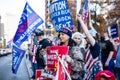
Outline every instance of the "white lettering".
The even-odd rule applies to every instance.
[[[48,54],[47,59],[52,60],[56,60],[57,59],[56,55],[49,55]]]
[[[38,24],[38,23],[42,21],[40,18],[34,22],[32,22],[34,23],[30,25],[28,29],[24,32],[16,42],[19,43],[20,43],[21,40],[24,39],[25,36],[29,36],[33,31],[34,29],[35,31],[35,27],[34,26]]]
[[[111,35],[117,34],[116,33],[116,32],[112,32]]]
[[[47,61],[47,64],[53,65],[54,63],[54,61]]]
[[[111,29],[111,32],[116,31],[116,29]]]
[[[30,15],[32,12],[32,11],[28,6],[27,4],[26,8],[27,6],[27,10]]]
[[[69,27],[71,27],[70,22],[71,21],[68,21],[64,24],[59,24],[55,25],[56,28],[67,27],[71,28]]]
[[[64,16],[66,17],[62,17],[58,18],[58,22],[66,21],[71,20],[71,17],[69,16]]]
[[[69,10],[69,9],[65,10],[61,10],[61,14],[64,14],[62,15],[70,13]]]
[[[56,3],[52,4],[49,8],[50,14],[56,11],[62,10],[66,9],[66,2],[64,1],[63,1]]]

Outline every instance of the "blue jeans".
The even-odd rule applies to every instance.
[[[103,69],[106,70],[108,70],[114,73],[114,64],[113,59],[111,59],[108,66],[106,68],[105,63],[107,59],[103,59],[102,61],[103,65]]]
[[[33,70],[34,74],[34,77],[36,75],[36,71],[38,68],[37,63],[32,63]]]
[[[120,80],[120,68],[115,68],[116,72],[116,76],[117,80]]]

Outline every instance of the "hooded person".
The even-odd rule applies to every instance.
[[[81,33],[79,32],[75,32],[74,34],[73,32],[72,38],[77,44],[79,47],[85,49],[87,43],[86,42],[84,38],[86,37]]]
[[[68,46],[69,48],[68,55],[65,56],[65,60],[71,65],[68,66],[71,66],[71,71],[70,76],[72,80],[82,80],[82,76],[84,76],[82,74],[84,62],[82,58],[82,53],[78,47],[75,41],[71,38],[72,36],[72,32],[68,27],[64,27],[60,29],[59,33],[60,43],[61,41],[60,45],[63,46]]]

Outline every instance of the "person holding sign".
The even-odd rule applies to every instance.
[[[83,56],[81,51],[74,40],[70,37],[72,37],[72,32],[69,28],[65,27],[64,27],[60,29],[59,33],[59,37],[61,42],[60,45],[63,46],[69,46],[69,49],[68,54],[65,58],[66,61],[70,64],[71,70],[70,77],[71,75],[72,80],[82,80],[83,73],[82,75],[83,71],[84,63]]]
[[[48,40],[44,38],[44,32],[42,30],[38,29],[36,32],[36,36],[37,36],[39,42],[37,46],[36,59],[38,67],[38,69],[44,69],[46,66],[46,48],[47,46],[51,46],[52,45]]]

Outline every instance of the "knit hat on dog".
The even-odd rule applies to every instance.
[[[70,37],[72,37],[72,30],[68,29],[70,28],[64,27],[60,29],[59,32],[59,33],[62,32],[66,34]]]

